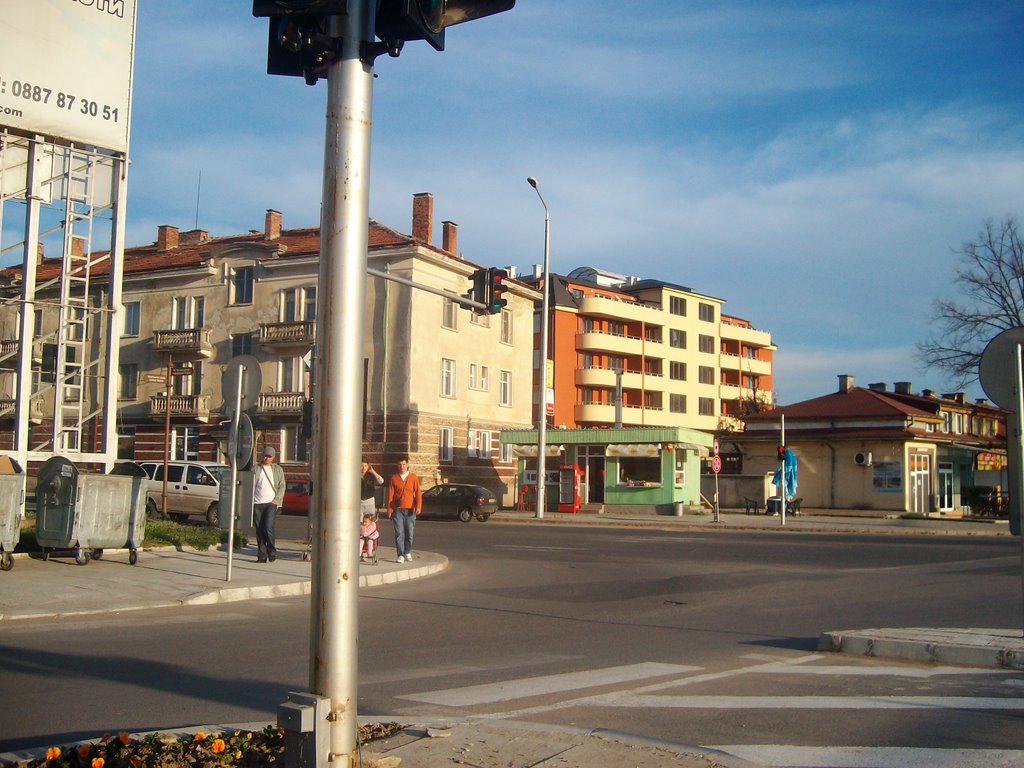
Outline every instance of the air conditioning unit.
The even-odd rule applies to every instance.
[[[862,466],[872,466],[872,456],[871,452],[859,452],[854,455],[855,464]]]

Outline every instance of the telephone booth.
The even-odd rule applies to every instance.
[[[579,466],[575,464],[561,465],[559,469],[559,483],[558,512],[575,513],[579,511],[581,500],[580,488],[582,472]]]

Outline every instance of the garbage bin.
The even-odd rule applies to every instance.
[[[20,539],[20,532],[24,508],[26,476],[20,466],[8,456],[0,456],[0,570],[7,571],[13,567],[13,551]]]
[[[766,506],[766,515],[776,515],[781,514],[782,509],[781,502],[781,497],[777,496],[772,496],[767,499]]]
[[[129,516],[128,537],[125,545],[129,550],[129,561],[133,566],[137,561],[137,550],[141,548],[145,537],[145,528],[147,520],[147,506],[149,482],[149,476],[141,465],[133,461],[125,461],[115,465],[109,474],[128,477],[131,479],[131,504]]]
[[[37,542],[42,549],[45,560],[53,550],[74,550],[76,563],[83,566],[91,559],[101,557],[103,548],[130,546],[130,563],[137,563],[138,534],[129,532],[133,508],[144,519],[145,511],[142,479],[132,475],[106,475],[81,472],[72,462],[62,456],[54,456],[46,461],[39,470],[37,489]]]

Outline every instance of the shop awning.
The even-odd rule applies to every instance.
[[[538,452],[538,445],[534,444],[527,444],[525,445],[512,445],[511,448],[513,454],[519,457],[536,457]],[[560,456],[564,450],[564,446],[560,445],[545,445],[545,452],[548,457]]]

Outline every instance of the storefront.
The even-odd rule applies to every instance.
[[[546,435],[545,489],[546,509],[568,511],[614,507],[653,506],[667,515],[681,508],[700,508],[700,458],[708,455],[713,442],[712,436],[702,432],[681,428],[613,428],[609,429],[551,429]],[[500,440],[519,459],[517,467],[519,508],[532,510],[536,484],[537,430],[502,430]]]

